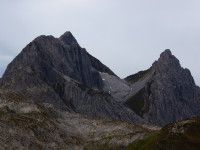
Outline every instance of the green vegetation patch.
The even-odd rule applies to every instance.
[[[172,124],[167,125],[160,130],[160,132],[155,133],[148,136],[141,140],[132,143],[127,146],[126,150],[200,150],[200,117],[195,117],[185,122],[183,121],[178,123]]]
[[[158,134],[156,131],[155,133],[153,133],[150,135],[141,140],[139,140],[133,143],[129,144],[126,148],[126,150],[145,150],[149,148],[150,148],[150,147],[152,144],[153,143],[157,140]]]
[[[148,69],[143,71],[141,71],[135,74],[129,76],[125,78],[126,81],[132,84],[138,81],[144,77],[145,75],[151,71],[151,68]]]

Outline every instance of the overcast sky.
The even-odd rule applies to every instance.
[[[88,52],[100,60],[110,68],[118,75],[123,78],[129,75],[145,69],[149,68],[154,61],[159,57],[160,53],[166,49],[171,49],[172,53],[180,60],[182,66],[189,69],[194,77],[197,84],[200,85],[200,0],[110,0],[0,0],[0,77],[4,71],[7,65],[27,44],[39,35],[51,35],[58,37],[66,31],[71,31],[74,36],[82,47],[86,48]]]

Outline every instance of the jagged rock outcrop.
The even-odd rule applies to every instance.
[[[142,119],[135,114],[135,113],[124,107],[122,103],[117,103],[109,93],[103,90],[104,83],[103,82],[100,73],[104,72],[113,76],[117,76],[112,71],[98,60],[85,51],[87,50],[80,47],[76,40],[69,31],[67,32],[59,38],[55,38],[52,36],[40,36],[26,46],[22,51],[8,66],[0,82],[1,88],[16,91],[24,95],[28,99],[32,101],[50,103],[58,107],[70,109],[72,111],[83,114],[88,116],[121,120],[132,122],[141,122]]]
[[[134,82],[132,87],[148,78],[145,82],[142,87],[138,88],[134,95],[129,98],[125,103],[129,107],[133,110],[144,119],[153,124],[163,125],[197,115],[200,115],[200,93],[189,70],[181,67],[179,61],[176,57],[172,55],[170,50],[165,50],[160,56],[160,58],[154,63],[150,69],[146,71],[140,76],[134,76],[133,80]]]
[[[124,80],[115,75],[112,71],[98,60],[89,54],[85,49],[80,47],[76,40],[70,32],[66,32],[59,39],[52,36],[40,36],[27,45],[22,51],[8,66],[3,76],[0,80],[0,88],[17,92],[23,95],[30,101],[50,103],[57,107],[64,108],[71,112],[75,112],[89,116],[101,118],[106,118],[116,120],[122,120],[130,122],[146,122],[158,125],[163,125],[197,115],[200,115],[200,90],[196,85],[188,69],[183,69],[180,65],[179,61],[172,55],[170,50],[167,50],[161,54],[159,60],[154,63],[149,69],[130,76]]]
[[[20,76],[19,80],[15,80],[15,84],[8,85],[9,88],[14,89],[21,89],[26,88],[27,84],[30,86],[39,81],[32,81],[34,80],[41,79],[47,83],[47,84],[51,84],[55,82],[60,79],[56,78],[58,73],[61,73],[89,87],[93,88],[102,89],[103,84],[100,76],[98,72],[98,68],[106,68],[100,71],[105,71],[112,72],[108,68],[101,64],[97,61],[97,65],[95,65],[96,68],[93,67],[89,55],[85,49],[81,48],[74,38],[70,32],[67,32],[58,39],[51,36],[41,36],[37,38],[32,42],[26,46],[23,50],[8,66],[3,76],[2,80],[4,87],[6,82],[10,81],[18,76]],[[95,63],[95,58],[91,60]],[[30,78],[32,74],[32,80]]]

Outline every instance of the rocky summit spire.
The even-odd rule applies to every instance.
[[[172,54],[170,49],[164,49],[166,50],[159,55],[161,56],[171,56]]]
[[[76,39],[74,37],[70,31],[65,32],[63,35],[62,34],[59,38],[59,39],[68,45],[71,45],[73,43],[77,43]]]
[[[66,32],[59,38],[55,38],[52,36],[40,36],[27,45],[22,51],[8,66],[3,76],[0,80],[0,89],[8,89],[24,95],[29,100],[50,103],[58,107],[70,109],[72,111],[90,116],[97,117],[110,118],[118,120],[120,119],[128,121],[135,121],[135,119],[142,120],[132,112],[126,111],[126,108],[122,108],[121,104],[117,104],[108,93],[103,91],[103,81],[99,72],[101,72],[114,75],[114,73],[97,59],[87,53],[86,49],[81,48],[76,41],[76,40],[70,32]]]
[[[160,54],[160,58],[153,64],[153,68],[165,69],[174,68],[181,68],[181,66],[179,60],[173,55],[172,54],[170,50],[168,49],[165,50],[165,51]]]
[[[66,108],[66,107],[72,111],[94,117],[109,118],[118,120],[133,121],[135,122],[141,120],[134,112],[129,111],[120,103],[116,103],[115,101],[108,92],[103,91],[104,84],[100,74],[104,73],[113,76],[114,74],[111,70],[94,57],[90,55],[87,51],[79,46],[76,40],[70,32],[66,32],[59,38],[55,38],[52,36],[41,36],[36,39],[25,47],[22,51],[8,66],[5,73],[0,81],[0,88],[7,89],[20,93],[30,100],[35,101],[50,103],[57,107]]]
[[[146,78],[144,74],[142,79],[138,82],[140,83],[146,82],[144,86],[141,90],[139,89],[137,93],[133,97],[132,102],[138,100],[142,104],[139,113],[143,115],[141,116],[153,124],[164,125],[168,123],[194,116],[200,114],[200,102],[198,88],[195,84],[194,80],[189,70],[182,68],[180,64],[178,59],[173,55],[169,49],[167,49],[161,54],[159,59],[152,66],[151,70],[152,74],[147,73]],[[135,98],[140,97],[137,99]]]

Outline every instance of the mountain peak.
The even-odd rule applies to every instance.
[[[199,115],[200,111],[199,107],[200,105],[199,93],[198,88],[195,84],[194,80],[189,70],[182,68],[180,64],[178,59],[173,55],[169,49],[167,49],[160,54],[160,58],[152,65],[152,69],[150,69],[141,73],[135,77],[138,80],[131,86],[137,89],[134,87],[138,86],[138,90],[134,91],[134,95],[127,99],[126,103],[133,111],[141,116],[149,122],[155,124],[160,125],[164,125],[168,123],[183,119],[188,118],[192,116]],[[143,88],[142,88],[137,85],[142,85],[143,83]],[[137,104],[141,104],[140,106]]]
[[[166,57],[169,56],[167,57],[172,56],[172,53],[170,49],[166,49],[165,51],[160,54],[160,57]]]
[[[74,37],[70,31],[68,31],[66,32],[58,38],[60,39],[60,40],[69,45],[71,45],[73,43],[77,43],[76,39]]]
[[[169,49],[166,49],[165,51],[160,54],[160,58],[152,65],[157,68],[159,65],[159,68],[166,68],[167,66],[171,68],[174,68],[181,67],[180,64],[179,60],[175,57]]]

